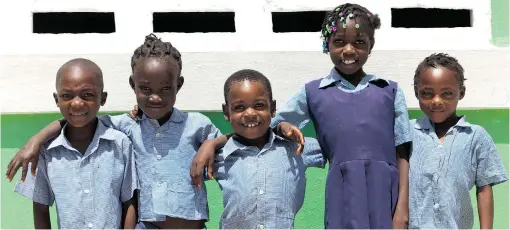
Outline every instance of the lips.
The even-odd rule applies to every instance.
[[[345,59],[340,61],[342,62],[342,63],[346,65],[349,65],[354,64],[358,62],[358,60],[349,59]]]
[[[73,112],[69,114],[72,116],[83,116],[88,114],[88,112]]]
[[[258,126],[262,124],[262,122],[252,122],[248,123],[243,123],[240,125],[246,128],[253,128]]]

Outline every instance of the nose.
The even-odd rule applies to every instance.
[[[78,96],[74,97],[71,103],[71,107],[75,108],[79,108],[83,106],[84,105],[84,101],[79,97]]]
[[[433,108],[437,108],[443,106],[443,103],[444,105],[442,98],[441,100],[440,96],[435,96],[432,100],[432,104]]]
[[[161,97],[157,96],[159,95],[153,94],[151,96],[150,94],[149,100],[150,102],[155,103],[161,103],[162,101]]]
[[[254,109],[250,107],[246,109],[244,115],[245,117],[250,118],[255,117],[256,115],[256,113]]]
[[[355,54],[355,50],[353,46],[349,43],[348,44],[344,46],[343,51],[344,54],[347,55],[351,55]]]

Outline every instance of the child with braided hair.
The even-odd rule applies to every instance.
[[[347,3],[334,8],[326,15],[322,26],[323,52],[328,53],[334,65],[328,76],[308,83],[277,112],[271,126],[274,127],[284,120],[302,128],[311,120],[314,125],[320,145],[330,164],[326,184],[325,227],[334,229],[355,228],[375,228],[382,229],[407,227],[408,211],[408,194],[409,152],[412,136],[410,132],[407,108],[403,92],[395,82],[385,80],[377,76],[365,73],[363,68],[375,44],[374,33],[381,26],[379,17],[360,5]],[[198,172],[206,165],[210,167],[216,149],[225,144],[217,139],[203,144],[195,158],[196,163],[191,170]],[[195,183],[200,183],[198,176],[193,179]]]

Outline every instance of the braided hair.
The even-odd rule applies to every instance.
[[[321,28],[321,38],[323,41],[323,52],[328,54],[328,38],[337,31],[338,28],[341,28],[341,22],[345,22],[345,19],[349,18],[352,19],[357,19],[359,23],[363,22],[369,26],[373,32],[369,35],[372,45],[373,43],[375,30],[380,28],[381,22],[379,16],[376,14],[372,14],[369,10],[362,6],[357,4],[346,3],[341,5],[334,8],[334,10],[327,12],[324,18]],[[345,23],[343,27],[345,29]]]
[[[228,93],[230,92],[231,86],[232,84],[237,82],[241,82],[245,80],[257,82],[260,82],[264,88],[264,89],[268,95],[270,101],[272,101],[273,100],[272,95],[272,90],[270,82],[266,76],[265,76],[261,73],[255,70],[249,69],[244,69],[236,72],[231,75],[226,81],[224,85],[224,94],[225,102],[228,103],[227,100]]]
[[[145,37],[144,43],[135,50],[133,55],[131,59],[131,66],[133,71],[137,60],[144,58],[149,58],[154,57],[158,58],[167,56],[174,60],[178,66],[180,72],[182,69],[182,64],[181,55],[179,51],[169,42],[164,42],[159,38],[152,33]]]
[[[427,68],[432,68],[443,67],[452,71],[456,73],[456,76],[459,82],[460,87],[464,87],[464,81],[467,80],[464,76],[464,69],[459,63],[457,59],[444,53],[434,53],[424,59],[418,66],[415,72],[414,79],[414,83],[415,91],[419,82],[421,73]]]

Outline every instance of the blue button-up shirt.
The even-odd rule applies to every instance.
[[[220,222],[220,228],[226,229],[285,228],[293,228],[295,215],[300,209],[303,203],[306,183],[305,172],[306,168],[312,166],[323,168],[325,163],[320,147],[315,139],[306,138],[304,150],[301,156],[296,155],[296,144],[275,135],[271,132],[269,141],[261,150],[254,146],[245,146],[231,137],[216,157],[215,168],[215,177],[223,194],[224,210]]]
[[[410,160],[410,192],[409,197],[410,219],[409,228],[471,229],[473,225],[473,210],[469,192],[474,186],[479,187],[498,184],[506,181],[508,177],[493,140],[482,126],[469,124],[464,116],[446,133],[443,143],[439,141],[433,125],[427,117],[421,119],[409,121],[414,130],[412,154]]]
[[[15,188],[16,192],[31,199],[37,203],[51,206],[55,201],[57,204],[58,227],[63,228],[83,229],[88,228],[100,229],[111,228],[117,229],[121,227],[122,209],[122,203],[132,198],[133,191],[137,188],[137,176],[134,164],[134,156],[131,142],[126,135],[116,130],[109,128],[98,122],[96,131],[92,141],[84,154],[73,148],[64,135],[64,128],[57,138],[47,143],[39,157],[36,176],[28,175],[24,183],[18,182]]]
[[[274,127],[282,121],[290,122],[301,129],[310,121],[310,117],[308,107],[305,86],[300,91],[289,100],[283,107],[278,110],[274,119],[272,120],[271,127]],[[409,119],[407,106],[405,100],[404,94],[400,87],[398,87],[396,92],[394,105],[395,109],[395,121],[394,128],[395,142],[396,146],[400,145],[407,142],[410,142],[412,138],[411,131],[409,124]],[[322,79],[319,87],[322,87],[334,84],[341,90],[352,93],[360,91],[366,88],[371,81],[381,79],[373,75],[367,75],[363,77],[357,86],[355,86],[349,82],[338,73],[334,67],[328,76]]]
[[[160,126],[157,120],[148,118],[144,115],[142,119],[138,121],[131,119],[127,114],[115,116],[107,116],[101,117],[102,121],[127,134],[134,144],[137,169],[140,183],[139,216],[141,221],[164,221],[166,216],[192,220],[208,219],[207,193],[204,186],[200,189],[192,185],[189,173],[192,160],[202,143],[208,139],[213,139],[221,135],[220,131],[213,125],[209,118],[199,113],[185,113],[174,108],[172,115],[166,123]]]

